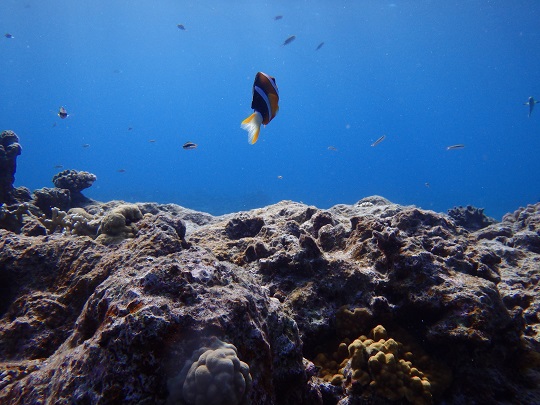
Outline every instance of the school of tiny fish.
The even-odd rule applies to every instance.
[[[262,72],[258,72],[255,77],[254,83],[252,89],[252,100],[251,107],[254,112],[247,118],[241,122],[241,128],[245,129],[248,133],[248,143],[255,144],[259,137],[261,125],[266,125],[275,118],[279,110],[279,92],[276,81],[274,77]],[[531,117],[535,105],[540,103],[540,100],[535,100],[532,95],[523,104],[528,106],[528,117]],[[64,106],[60,106],[57,113],[59,118],[64,119],[70,116]],[[183,150],[192,150],[197,149],[198,145],[192,141],[182,144]],[[465,144],[454,144],[446,147],[446,151],[465,149]],[[281,46],[285,46],[290,44],[297,39],[296,35],[289,35],[283,42]],[[386,135],[382,135],[371,144],[371,147],[375,147],[386,139]],[[186,31],[185,24],[177,24],[176,27],[182,31]],[[8,39],[15,39],[14,35],[5,32],[4,37]],[[320,42],[314,50],[319,51],[325,44],[325,42]],[[284,15],[276,15],[273,19],[277,21],[284,19]],[[328,150],[335,152],[339,150],[334,146],[328,146]],[[82,144],[83,148],[89,148],[90,144]],[[125,172],[125,168],[116,170],[121,173]],[[156,139],[150,139],[148,143],[155,143]],[[56,165],[55,168],[63,168],[63,165]],[[426,181],[425,186],[429,188],[430,184]],[[128,131],[132,131],[133,127],[128,127]],[[277,177],[282,180],[282,175]],[[53,127],[57,126],[55,121]],[[116,69],[115,72],[121,72]]]

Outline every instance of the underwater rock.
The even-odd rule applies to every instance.
[[[480,229],[484,228],[497,222],[495,219],[485,216],[483,208],[478,208],[470,206],[465,207],[459,206],[460,207],[455,207],[448,210],[448,215],[453,218],[456,224],[463,227],[468,230],[472,231],[476,231]]]
[[[395,400],[413,403],[455,403],[540,402],[540,318],[540,255],[536,237],[540,231],[540,204],[522,208],[499,222],[475,231],[465,229],[443,214],[395,204],[375,195],[350,206],[341,204],[326,210],[289,201],[241,213],[216,217],[169,204],[92,203],[67,211],[54,207],[48,217],[32,204],[0,207],[0,225],[9,223],[20,232],[0,228],[0,403],[59,403],[190,404],[202,381],[227,381],[215,389],[234,389],[236,402],[271,405],[381,403]],[[226,372],[206,373],[208,357]],[[314,364],[327,370],[322,376]],[[207,351],[219,351],[200,359]]]
[[[45,215],[50,216],[51,214],[51,209],[54,207],[59,208],[58,209],[67,211],[71,206],[71,194],[68,189],[60,188],[43,188],[41,189],[34,190],[34,197],[33,204],[37,206]]]
[[[22,149],[19,143],[19,139],[13,131],[7,130],[0,133],[0,204],[4,203],[11,204],[17,202],[13,194],[14,191],[13,184],[15,180],[16,164],[16,159],[21,153]]]

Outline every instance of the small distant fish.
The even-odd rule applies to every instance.
[[[425,185],[427,188],[430,188],[430,183],[428,182],[426,182]]]
[[[540,103],[540,101],[539,100],[535,100],[531,95],[528,99],[528,101],[523,104],[529,106],[529,112],[528,117],[530,117],[533,111],[534,107],[535,104]]]
[[[186,142],[182,147],[183,149],[188,150],[196,149],[198,146],[198,145],[192,142]]]
[[[336,147],[332,146],[328,146],[328,147],[327,149],[331,151],[338,151],[338,149]]]
[[[184,25],[182,24],[177,24],[177,28],[181,30],[184,30],[185,32],[186,29]]]
[[[324,42],[322,42],[317,46],[316,50],[317,50],[321,49],[324,44]]]
[[[292,35],[290,36],[286,39],[282,45],[283,46],[287,45],[294,41],[296,38],[296,36],[294,35]]]
[[[279,175],[276,177],[281,180],[282,178],[283,180],[283,176]]]
[[[54,167],[55,169],[59,169],[63,168],[63,165],[55,165]]]
[[[61,119],[64,119],[68,117],[68,114],[66,110],[63,106],[61,106],[57,114]]]
[[[274,19],[275,21],[280,20],[284,17],[282,15],[278,15],[274,17]]]
[[[154,139],[150,139],[149,141],[150,143],[154,143],[157,141]]]
[[[57,125],[57,123],[55,122],[53,122],[52,127],[56,127]]]
[[[448,150],[454,150],[461,149],[465,148],[465,145],[463,144],[456,144],[454,145],[449,146],[445,149]]]
[[[266,125],[275,117],[279,109],[278,103],[279,101],[279,93],[275,78],[262,72],[257,72],[252,90],[253,94],[251,107],[255,112],[241,122],[241,128],[248,131],[248,142],[252,144],[256,143],[259,135],[261,124]]]
[[[381,137],[377,139],[374,143],[371,144],[372,147],[375,147],[376,146],[384,140],[385,140],[386,136],[387,135],[382,135]]]
[[[133,128],[132,127],[128,127],[128,131],[131,131]]]
[[[118,169],[117,172],[121,173],[125,173],[127,171],[124,169]]]
[[[14,37],[12,34],[8,33],[7,32],[4,36],[9,39],[13,39]]]
[[[90,144],[83,144],[82,146],[83,148],[87,148],[90,147]]]

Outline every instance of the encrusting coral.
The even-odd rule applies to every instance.
[[[210,347],[204,347],[194,352],[191,359],[187,361],[183,369],[177,377],[169,381],[169,389],[171,394],[168,400],[169,405],[179,403],[181,398],[190,405],[204,405],[208,404],[219,405],[246,405],[250,404],[249,395],[251,390],[252,380],[247,364],[239,360],[236,347],[231,344],[222,342],[215,337]]]
[[[426,371],[421,371],[419,364],[428,369],[433,368],[427,355],[410,352],[412,348],[389,337],[385,327],[378,325],[370,331],[369,337],[362,335],[351,343],[348,339],[339,344],[338,350],[331,355],[319,353],[313,363],[320,368],[319,376],[324,380],[334,385],[343,385],[353,394],[357,394],[364,397],[375,395],[391,401],[405,400],[414,404],[433,404],[433,394],[447,385],[450,378],[449,374],[444,367],[439,367],[440,372],[436,375],[432,375]],[[422,351],[416,347],[415,352]]]
[[[113,244],[118,243],[125,239],[134,237],[136,233],[136,229],[131,224],[140,220],[143,216],[137,205],[124,204],[116,207],[104,216],[98,230],[99,235],[96,239],[97,242],[104,244]]]

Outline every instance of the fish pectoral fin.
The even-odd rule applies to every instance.
[[[271,110],[271,115],[273,116],[277,115],[278,110],[279,112],[279,108],[278,101],[279,101],[278,97],[274,94],[269,94],[268,97],[270,102]]]
[[[248,131],[248,141],[251,145],[257,142],[261,126],[263,119],[262,115],[256,111],[244,120],[243,120],[241,124],[241,128]]]

